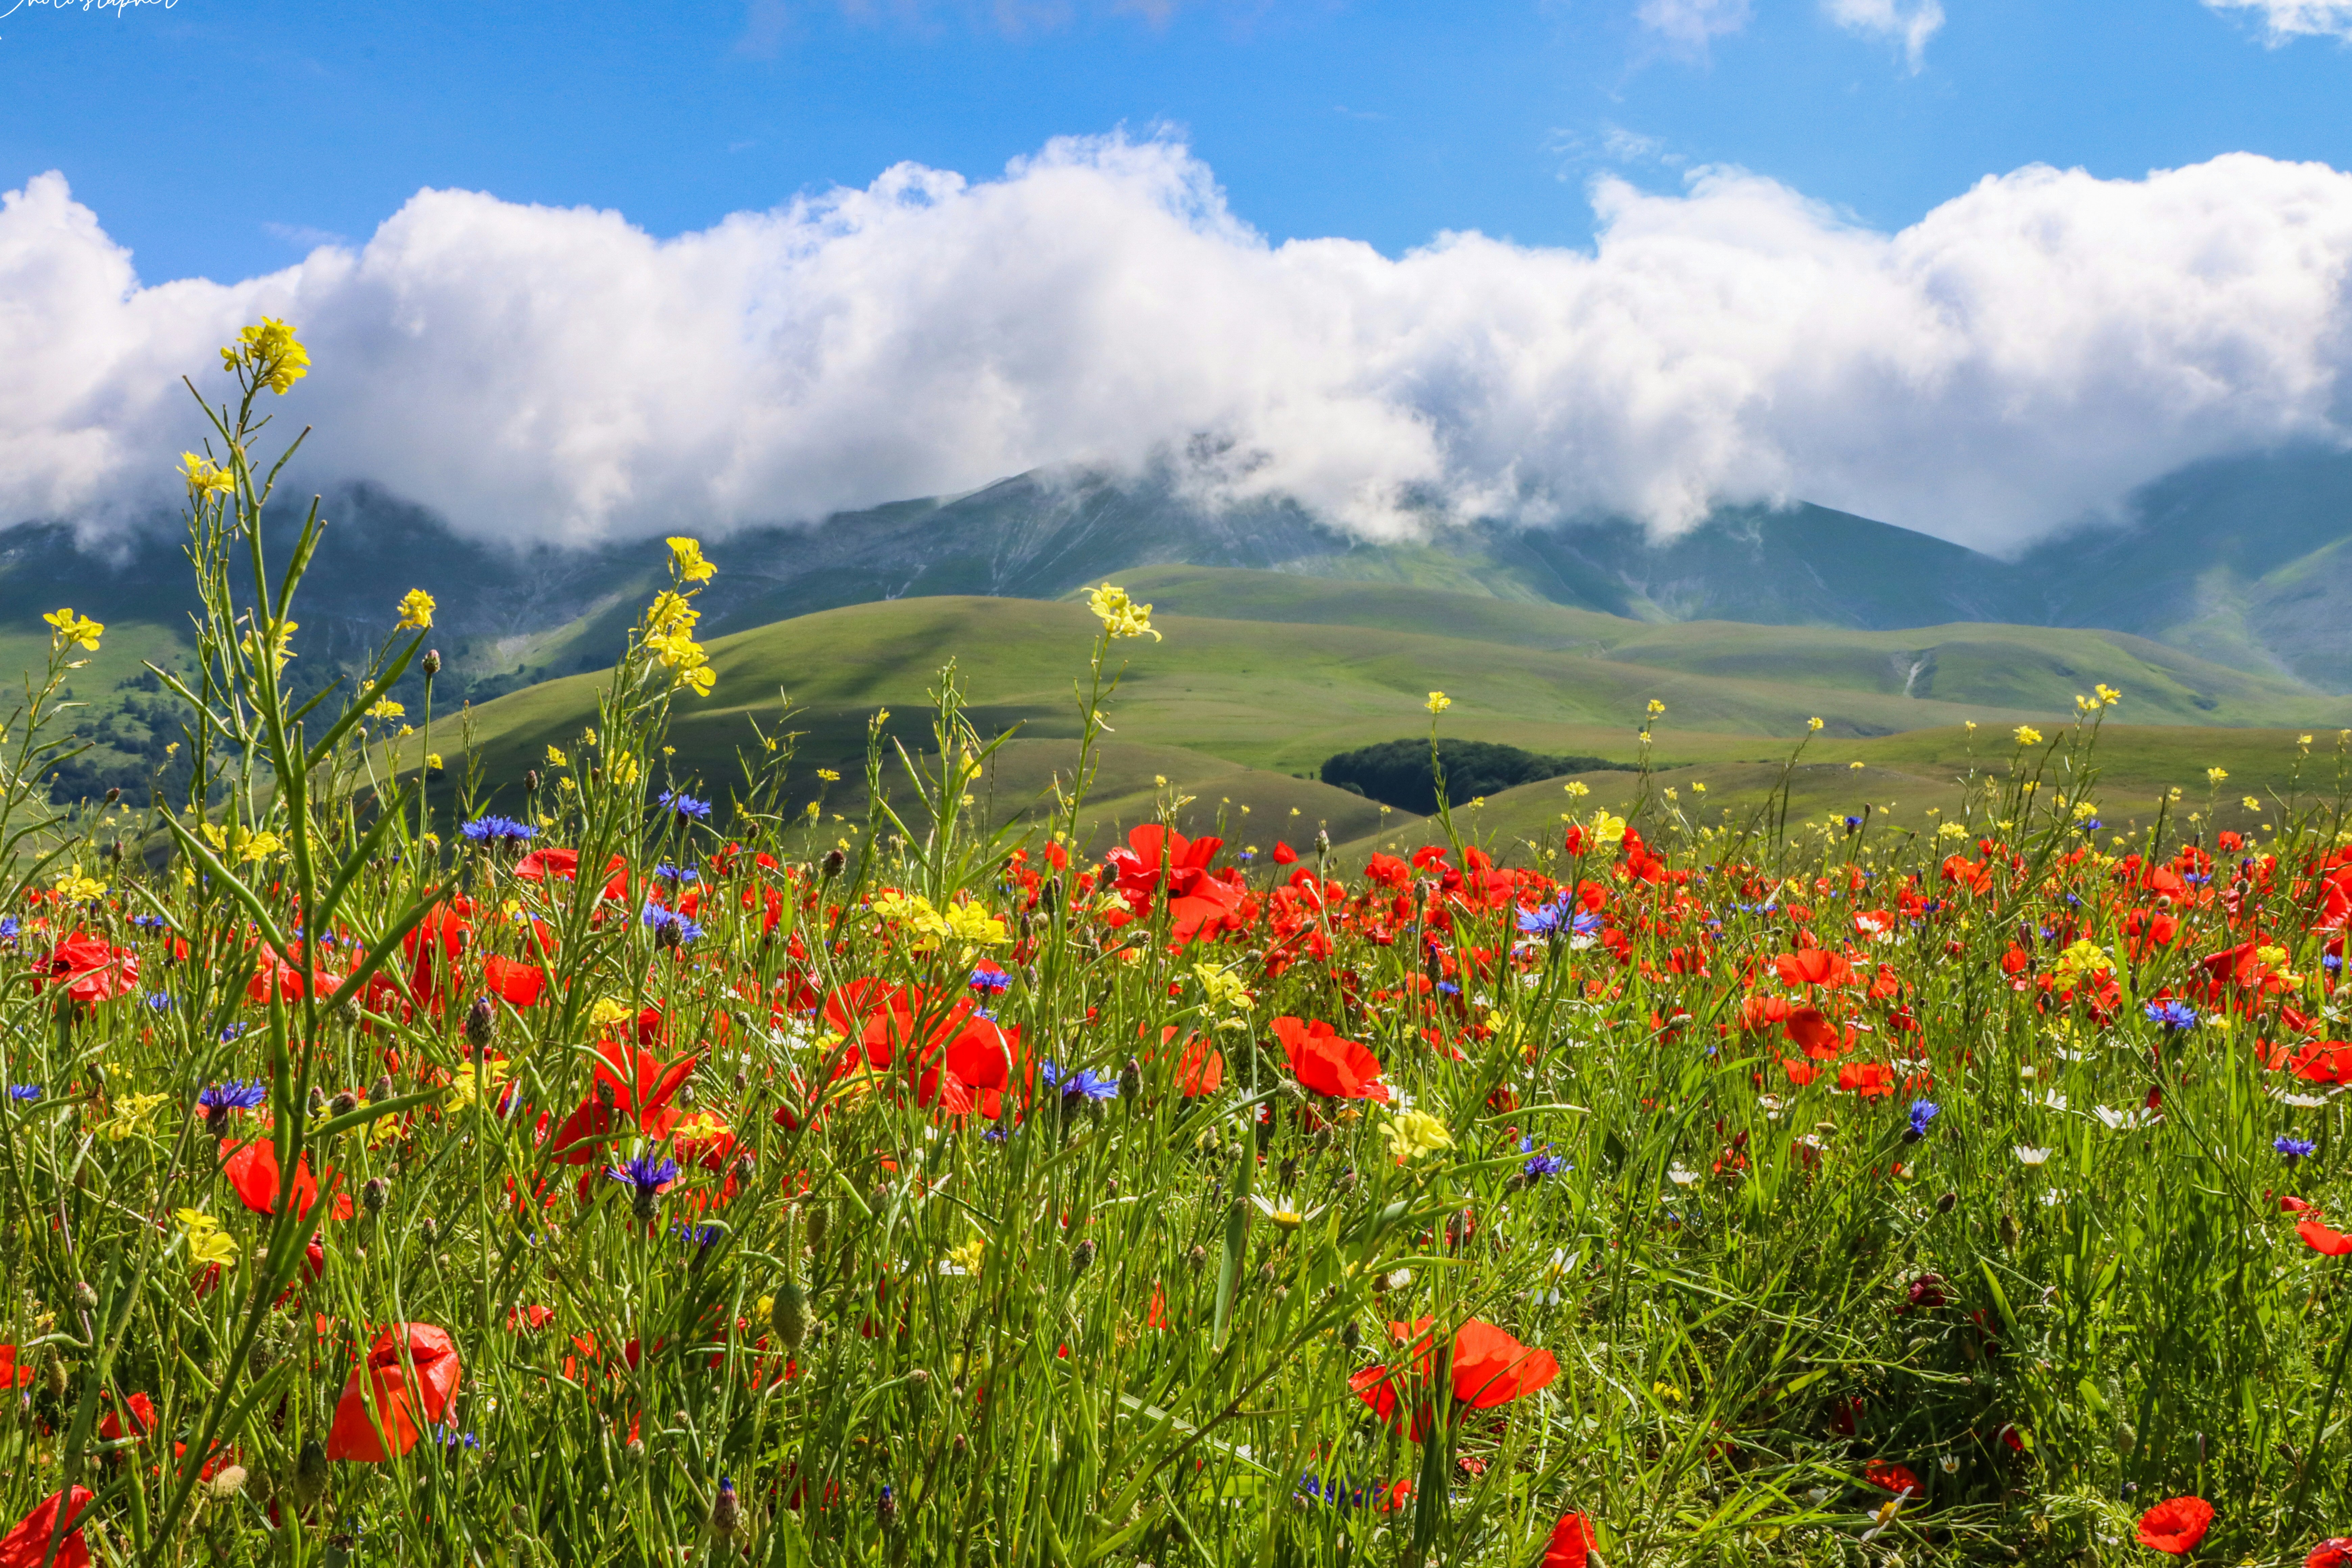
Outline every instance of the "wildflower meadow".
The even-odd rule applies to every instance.
[[[386,585],[400,626],[357,679],[300,682],[299,590],[319,509],[274,560],[260,524],[288,460],[265,411],[309,366],[293,331],[266,320],[222,352],[233,391],[185,466],[198,658],[162,676],[183,714],[173,795],[51,806],[42,780],[74,747],[64,681],[105,627],[68,608],[5,733],[0,941],[0,1563],[1218,1564],[1628,1565],[2157,1562],[2352,1564],[2352,1199],[2337,1179],[2352,1044],[2339,989],[2352,884],[2342,744],[2310,749],[2269,833],[2244,838],[2172,799],[2128,842],[2101,832],[2097,735],[2129,694],[2097,687],[2067,724],[2008,736],[1940,827],[1790,821],[1784,798],[1702,829],[1648,795],[1627,816],[1573,810],[1545,843],[1475,843],[1438,797],[1439,843],[1354,864],[1307,840],[1244,863],[1170,790],[1155,819],[1108,830],[1085,810],[1097,742],[1117,721],[1121,648],[1155,635],[1149,607],[1104,584],[1092,643],[1070,647],[1076,761],[1045,797],[1008,814],[975,805],[992,758],[943,648],[928,746],[871,741],[861,833],[820,826],[782,714],[729,779],[673,775],[666,726],[714,684],[694,601],[725,561],[681,537],[587,728],[520,779],[487,778],[431,698],[433,602]],[[1402,719],[1441,732],[1445,697]],[[421,710],[387,695],[421,672]]]

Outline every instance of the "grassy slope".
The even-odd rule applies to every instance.
[[[1414,830],[1414,820],[1304,778],[1334,751],[1422,731],[1430,689],[1453,695],[1446,732],[1549,750],[1632,758],[1638,716],[1653,695],[1669,705],[1654,750],[1677,786],[1706,782],[1709,813],[1748,807],[1769,791],[1790,736],[1818,713],[1830,726],[1809,751],[1798,813],[1956,803],[1970,742],[1959,719],[1977,721],[1977,752],[2004,758],[2007,731],[2029,720],[2048,729],[2074,686],[2103,678],[2126,687],[2127,710],[2164,708],[2161,666],[2118,671],[2128,640],[2062,630],[2039,646],[2053,662],[2116,654],[2116,664],[2065,667],[2056,699],[2009,706],[1904,696],[1878,676],[1886,647],[1919,646],[1919,634],[1824,633],[1803,628],[1695,626],[1687,647],[1640,624],[1572,610],[1470,600],[1511,619],[1457,618],[1458,596],[1302,580],[1293,597],[1273,574],[1185,572],[1158,616],[1167,640],[1120,645],[1126,668],[1090,815],[1105,824],[1140,820],[1162,787],[1195,797],[1186,816],[1200,826],[1224,814],[1228,837],[1308,839],[1318,826],[1360,846]],[[722,792],[757,721],[774,731],[781,691],[793,702],[803,766],[842,770],[826,806],[855,816],[866,715],[887,706],[892,733],[919,747],[936,661],[952,652],[984,728],[1019,724],[1021,738],[1004,751],[992,804],[1001,814],[1025,806],[1075,764],[1076,704],[1071,691],[1095,623],[1077,604],[935,597],[830,610],[713,641],[718,694],[683,707],[674,734],[677,772]],[[2103,752],[2113,785],[2147,798],[2174,783],[2201,797],[2204,768],[2229,767],[2231,795],[2283,783],[2291,742],[2277,731],[2189,726],[2116,731]],[[480,707],[474,715],[490,787],[510,786],[551,743],[568,744],[592,718],[597,677],[553,680]],[[1553,830],[1565,802],[1553,783],[1499,795],[1480,812],[1480,829],[1519,837]],[[1320,622],[1196,618],[1167,610],[1199,598],[1204,586],[1239,595],[1235,608],[1324,616]],[[1734,673],[1738,633],[1767,647],[1820,649],[1817,658],[1765,657],[1769,679]],[[1513,630],[1591,647],[1612,637],[1607,658],[1500,640]],[[1590,803],[1621,805],[1633,785],[1627,774],[1597,774]],[[1693,670],[1633,662],[1631,648],[1694,664]],[[1378,611],[1390,618],[1372,627],[1337,618]],[[2036,694],[2052,681],[2018,677],[2008,687]],[[1492,637],[1429,635],[1434,624]],[[1151,577],[1154,594],[1177,574]]]

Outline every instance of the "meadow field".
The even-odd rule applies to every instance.
[[[182,793],[55,804],[46,783],[76,745],[67,684],[122,652],[90,605],[56,609],[5,735],[0,1346],[0,1563],[1486,1564],[1567,1568],[1960,1563],[2352,1564],[2352,1203],[2335,1181],[2352,1058],[2340,980],[2352,902],[2351,733],[2319,724],[2222,729],[2198,702],[2233,691],[2250,727],[2331,712],[2305,693],[2106,634],[1957,627],[1864,637],[1467,609],[1412,589],[1165,570],[1062,604],[940,597],[831,611],[704,643],[695,601],[726,554],[681,537],[615,668],[436,713],[431,597],[386,587],[401,626],[353,679],[297,689],[303,544],[273,560],[259,525],[283,458],[257,422],[308,363],[290,331],[265,321],[224,352],[236,388],[187,472],[194,647],[152,671],[181,712]],[[1413,734],[1482,738],[1635,763],[1402,815],[1305,775],[1336,750]]]

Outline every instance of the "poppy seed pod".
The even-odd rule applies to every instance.
[[[426,649],[420,661],[420,667],[425,676],[429,679],[437,676],[442,667],[442,659],[436,649]]]
[[[806,1216],[806,1233],[808,1247],[813,1254],[822,1253],[830,1229],[829,1205],[820,1200],[808,1205]]]
[[[796,1351],[804,1343],[809,1325],[804,1291],[796,1279],[787,1278],[779,1287],[774,1296],[770,1315],[771,1327],[787,1351]]]
[[[318,1438],[313,1437],[304,1441],[299,1452],[292,1474],[291,1490],[298,1510],[307,1510],[323,1495],[327,1488],[330,1472],[324,1447]]]

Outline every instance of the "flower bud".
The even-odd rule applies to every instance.
[[[1083,1276],[1095,1258],[1097,1249],[1096,1242],[1091,1237],[1082,1239],[1072,1248],[1071,1262],[1073,1277]]]
[[[535,768],[527,771],[525,776],[525,785],[527,793],[536,793],[540,786],[540,777],[538,772]]]
[[[393,1080],[388,1073],[380,1076],[371,1087],[366,1096],[370,1104],[382,1104],[394,1098],[395,1091]]]
[[[329,1466],[324,1448],[318,1438],[305,1439],[299,1452],[292,1475],[291,1489],[298,1510],[307,1510],[325,1493],[330,1477]]]
[[[788,1278],[778,1287],[770,1313],[771,1326],[780,1342],[787,1351],[797,1351],[805,1341],[809,1328],[804,1290],[796,1279]]]
[[[820,874],[822,879],[829,881],[838,877],[845,868],[846,854],[837,847],[827,851],[820,861]]]
[[[329,1110],[331,1116],[339,1117],[350,1114],[357,1110],[361,1102],[357,1095],[349,1090],[342,1090],[334,1095],[329,1102]]]
[[[83,1312],[93,1310],[99,1306],[99,1298],[94,1287],[87,1281],[81,1281],[75,1284],[73,1295],[76,1307]]]
[[[711,1531],[722,1539],[731,1537],[740,1524],[740,1504],[731,1479],[722,1478],[711,1506],[709,1521]]]
[[[1131,1055],[1119,1072],[1118,1083],[1119,1097],[1130,1109],[1139,1102],[1142,1086],[1142,1071],[1140,1062]]]
[[[829,1205],[822,1200],[808,1205],[806,1215],[806,1230],[807,1243],[812,1254],[820,1254],[824,1248],[830,1230],[830,1215]]]
[[[387,1179],[379,1175],[369,1179],[362,1187],[362,1200],[363,1207],[372,1215],[381,1214],[388,1199],[390,1184]]]
[[[463,1026],[464,1037],[469,1045],[478,1049],[486,1048],[492,1040],[496,1020],[495,1005],[486,994],[477,998],[466,1015]]]
[[[436,649],[427,649],[424,654],[420,662],[420,667],[425,676],[429,679],[436,677],[442,668],[442,659]]]

